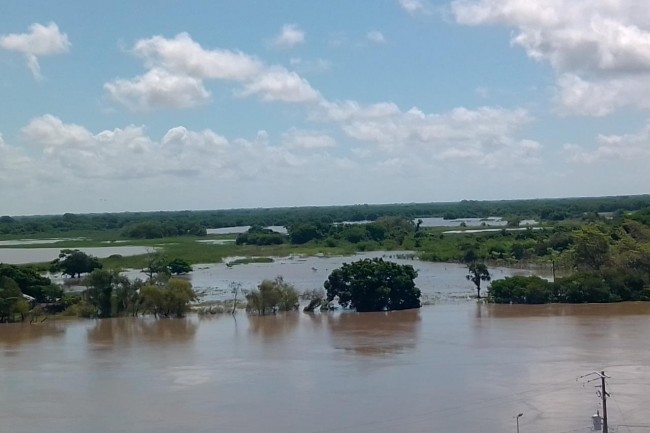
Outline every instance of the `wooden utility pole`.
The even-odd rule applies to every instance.
[[[607,406],[606,404],[608,395],[609,395],[606,391],[606,376],[604,371],[600,371],[601,384],[601,388],[602,386],[601,392],[603,411],[603,433],[608,433],[608,423]]]

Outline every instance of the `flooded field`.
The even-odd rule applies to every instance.
[[[521,433],[590,432],[590,416],[600,407],[594,384],[576,378],[597,369],[608,372],[610,432],[646,431],[623,425],[647,425],[650,346],[644,343],[650,324],[650,304],[530,306],[487,305],[465,302],[425,307],[420,310],[389,313],[332,313],[311,315],[300,313],[266,317],[224,316],[209,319],[157,320],[146,318],[0,325],[0,420],[3,432],[85,433],[91,431],[147,433],[206,432],[249,433],[259,431],[291,433],[515,432],[515,414],[524,413],[520,420]]]
[[[226,263],[235,258],[227,259],[223,263],[215,264],[195,265],[192,273],[186,276],[192,283],[195,290],[202,294],[202,300],[223,300],[232,298],[229,287],[231,283],[240,283],[242,288],[248,290],[255,288],[263,280],[283,276],[286,281],[292,284],[300,291],[322,288],[324,282],[332,271],[344,263],[366,258],[380,257],[402,264],[411,264],[419,273],[416,283],[423,293],[424,300],[434,300],[465,299],[469,296],[475,296],[476,292],[473,285],[466,280],[467,269],[464,265],[452,263],[437,263],[420,261],[412,258],[413,252],[385,252],[362,253],[354,256],[310,257],[293,256],[277,258],[271,263],[254,263],[229,267]],[[490,270],[495,279],[515,274],[524,275],[531,275],[534,271],[525,269],[495,268]],[[145,274],[138,270],[132,270],[126,273],[130,278],[146,278]]]
[[[0,263],[15,264],[37,263],[48,262],[57,258],[61,249],[59,248],[0,248]],[[118,254],[124,256],[144,254],[151,250],[151,247],[129,246],[119,246],[115,247],[98,247],[78,248],[79,250],[99,258],[103,258]]]

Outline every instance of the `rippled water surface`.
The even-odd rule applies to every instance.
[[[650,346],[646,343],[650,320],[650,304],[554,306],[491,306],[465,302],[430,306],[420,310],[388,313],[291,314],[267,317],[224,316],[207,319],[155,320],[146,318],[0,325],[0,430],[14,433],[51,432],[72,433],[101,432],[281,432],[285,433],[502,432],[515,432],[514,414],[522,412],[521,432],[589,432],[590,416],[599,406],[594,385],[576,377],[603,367],[611,377],[608,382],[611,431],[629,431],[620,425],[647,424]]]

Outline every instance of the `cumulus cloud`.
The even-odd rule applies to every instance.
[[[426,14],[430,13],[430,7],[426,0],[398,0],[399,5],[407,12],[412,15],[422,14]]]
[[[27,64],[35,79],[41,79],[40,66],[38,60],[40,56],[54,55],[69,52],[70,43],[66,34],[61,32],[56,23],[51,22],[46,25],[35,23],[30,26],[28,33],[10,34],[0,36],[0,48],[10,51],[18,52],[24,54],[27,60]]]
[[[165,108],[175,108],[179,109],[196,107],[210,100],[211,95],[205,84],[206,80],[219,80],[239,83],[240,87],[235,93],[244,96],[256,95],[266,101],[279,101],[293,103],[306,103],[318,100],[321,96],[308,82],[297,73],[280,66],[268,66],[253,56],[241,52],[222,49],[206,49],[196,42],[187,33],[182,33],[170,39],[158,36],[136,41],[132,51],[137,57],[141,58],[148,69],[144,74],[128,79],[119,78],[104,84],[104,88],[108,97],[112,100],[132,110],[151,110]]]
[[[143,111],[153,108],[189,108],[199,106],[210,99],[210,92],[204,88],[203,80],[187,75],[175,75],[162,68],[153,68],[143,75],[128,79],[117,79],[104,85],[105,90],[110,98],[134,111]]]
[[[304,43],[306,38],[304,32],[295,24],[284,24],[279,34],[271,41],[271,45],[275,47],[287,49],[292,48],[296,46]]]
[[[338,123],[342,131],[350,138],[358,142],[374,145],[386,155],[405,155],[412,154],[422,160],[465,160],[477,164],[492,167],[504,163],[539,163],[538,153],[542,145],[534,141],[516,138],[520,132],[532,119],[529,113],[523,109],[510,110],[490,107],[484,107],[474,110],[460,107],[441,114],[427,114],[414,107],[407,111],[402,110],[396,105],[389,102],[363,106],[353,101],[343,102],[324,102],[320,105],[321,111],[317,115],[321,120]]]
[[[264,101],[278,101],[298,103],[313,102],[320,100],[320,94],[310,85],[308,81],[301,77],[296,73],[281,67],[273,67],[261,73],[251,81],[246,84],[241,92],[242,96],[259,95]]]
[[[510,42],[523,48],[529,57],[536,60],[547,62],[552,66],[558,76],[557,99],[568,112],[589,115],[605,115],[620,107],[629,106],[644,109],[649,108],[650,89],[643,85],[650,77],[650,13],[645,2],[640,0],[613,0],[605,2],[546,0],[532,2],[517,0],[455,0],[451,6],[456,19],[460,24],[473,25],[491,24],[512,27],[516,29]]]
[[[386,41],[384,35],[379,31],[373,30],[375,31],[371,31],[366,34],[366,38],[371,42],[378,44],[382,44],[386,43]]]
[[[617,160],[628,163],[633,162],[640,163],[646,165],[650,160],[650,121],[641,131],[632,134],[614,135],[605,135],[601,134],[597,136],[595,148],[589,149],[577,144],[565,144],[564,149],[572,162],[579,164],[591,164],[603,162],[609,164]]]
[[[33,173],[31,169],[31,159],[27,156],[20,149],[8,145],[4,140],[2,134],[0,134],[0,186],[5,185],[16,185],[21,184],[28,180]]]
[[[241,81],[248,79],[260,71],[262,67],[262,63],[254,57],[241,52],[222,49],[205,49],[191,38],[188,33],[181,33],[170,39],[161,36],[157,36],[137,41],[133,49],[134,53],[145,61],[145,65],[150,68],[161,68],[173,74],[190,76],[199,79],[221,79]]]
[[[337,145],[335,140],[327,134],[323,133],[293,128],[281,135],[283,144],[289,149],[294,149],[311,151],[315,151],[335,148]]]

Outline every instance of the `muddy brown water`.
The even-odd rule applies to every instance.
[[[387,313],[288,314],[268,317],[222,316],[204,319],[195,316],[180,320],[155,320],[150,318],[47,322],[40,324],[0,324],[0,430],[13,433],[52,432],[284,432],[288,433],[481,432],[515,432],[515,414],[524,413],[520,420],[521,432],[589,432],[590,417],[599,407],[596,384],[576,377],[601,368],[608,372],[610,432],[648,431],[631,425],[649,425],[650,347],[646,339],[650,325],[650,304],[515,306],[492,306],[466,302],[430,306],[417,310]]]

